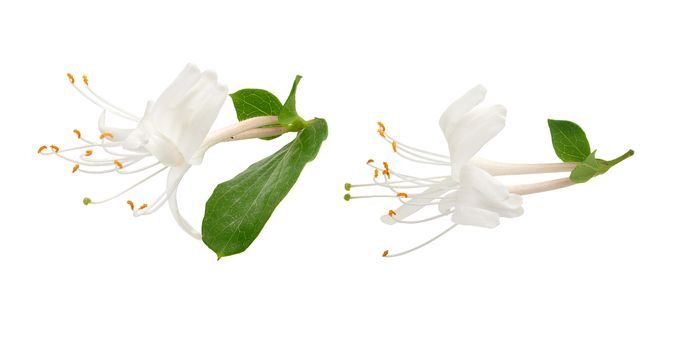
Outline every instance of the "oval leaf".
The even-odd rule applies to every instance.
[[[550,129],[553,148],[560,159],[565,162],[583,162],[590,154],[590,147],[585,133],[580,126],[570,121],[562,120],[556,120],[548,119],[548,125]]]
[[[254,241],[277,206],[290,190],[298,178],[305,165],[316,157],[322,143],[327,137],[327,123],[322,119],[314,119],[306,128],[299,132],[294,140],[272,155],[255,163],[234,178],[217,186],[207,202],[202,227],[204,243],[217,254],[219,258],[243,252]]]

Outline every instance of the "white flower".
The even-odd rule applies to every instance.
[[[433,241],[459,224],[491,228],[496,227],[500,221],[500,217],[517,217],[523,214],[521,193],[533,193],[533,187],[523,186],[513,191],[495,179],[493,175],[519,174],[568,171],[573,168],[568,164],[512,164],[498,163],[475,158],[479,150],[505,127],[506,109],[501,105],[486,107],[478,107],[485,97],[486,89],[482,86],[476,86],[449,106],[439,119],[439,124],[448,144],[448,154],[435,153],[408,145],[396,140],[386,133],[384,124],[379,123],[378,133],[390,144],[397,155],[419,164],[437,166],[445,169],[445,173],[435,176],[420,177],[395,171],[384,161],[383,167],[375,166],[372,159],[367,162],[375,171],[373,184],[346,185],[346,189],[367,186],[377,186],[389,189],[393,193],[389,195],[345,196],[346,200],[362,198],[384,197],[397,198],[402,204],[397,208],[380,217],[385,224],[414,224],[450,216],[453,225],[430,240],[414,248],[401,253],[389,255],[387,250],[383,256],[398,256],[417,249]],[[439,210],[439,214],[416,220],[408,220],[409,217],[430,206],[436,206]],[[383,181],[378,181],[379,174],[383,174]],[[416,188],[423,190],[415,193]],[[391,182],[391,176],[397,178]]]
[[[98,142],[84,138],[79,130],[73,130],[85,145],[64,149],[51,145],[51,152],[45,152],[46,146],[41,146],[38,152],[44,155],[54,155],[74,163],[73,172],[78,171],[95,174],[116,172],[120,174],[131,174],[150,171],[151,174],[119,193],[108,198],[96,201],[86,198],[82,201],[86,204],[99,204],[117,198],[157,175],[167,171],[166,188],[153,202],[136,207],[132,201],[127,201],[135,216],[152,214],[167,202],[176,221],[190,235],[198,239],[202,236],[181,215],[178,208],[176,194],[179,183],[190,167],[201,163],[203,155],[207,148],[203,144],[227,96],[227,87],[218,83],[216,74],[210,71],[201,72],[195,65],[189,64],[155,101],[148,102],[144,114],[141,118],[110,103],[97,94],[90,88],[87,76],[82,75],[86,91],[77,86],[72,75],[68,74],[71,84],[79,93],[102,109],[98,125],[101,134]],[[276,122],[276,118],[264,117],[246,121],[218,131],[215,136],[209,139],[210,145],[229,139],[240,139],[258,136],[247,132],[256,127]],[[116,128],[106,124],[108,114],[129,120],[136,125],[132,128]],[[78,158],[67,157],[64,152],[85,150]],[[107,153],[105,157],[96,157],[101,153]]]

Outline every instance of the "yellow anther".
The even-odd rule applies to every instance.
[[[398,192],[396,196],[400,198],[408,198],[408,194],[406,193],[400,192],[399,194]]]
[[[396,143],[394,140],[392,143],[392,148],[394,152],[397,152]]]
[[[388,216],[393,217],[395,215],[397,215],[395,211],[391,210],[388,211]]]
[[[86,150],[84,156],[91,156],[93,152],[92,150]]]
[[[370,164],[374,162],[374,160],[373,159],[369,159],[366,163],[366,164]]]
[[[76,163],[73,167],[72,169],[72,173],[75,173],[79,168],[79,164]]]
[[[128,200],[127,203],[130,207],[132,211],[133,209],[134,211],[134,203],[130,200]]]
[[[74,84],[75,81],[73,75],[71,73],[67,73],[67,76],[71,84]]]
[[[114,164],[119,168],[121,169],[123,168],[123,164],[118,160],[114,160]]]
[[[385,137],[385,131],[386,129],[383,123],[379,122],[377,122],[379,129],[377,131],[381,137]]]
[[[112,133],[108,132],[103,132],[100,136],[99,138],[102,140],[107,137],[112,139],[114,137]]]
[[[83,74],[82,77],[83,81],[85,85],[88,85],[88,79],[87,75]]]
[[[42,146],[38,149],[38,154],[39,154],[43,151],[48,148],[48,147],[44,145]]]
[[[385,131],[386,128],[385,127],[383,123],[381,122],[377,122],[378,125],[381,130]]]
[[[59,147],[58,147],[54,145],[50,145],[50,148],[55,152],[59,152]]]
[[[383,257],[387,257],[389,252],[389,250],[385,250],[382,254]]]
[[[138,210],[142,210],[148,207],[148,205],[144,203],[144,204],[141,205]]]
[[[374,178],[377,178],[379,174],[379,173],[378,169],[375,169],[374,172]]]
[[[81,137],[81,133],[78,129],[74,129],[73,131],[77,136],[79,140]]]

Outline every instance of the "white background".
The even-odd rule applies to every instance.
[[[0,12],[2,153],[2,231],[0,235],[0,348],[7,349],[276,349],[424,348],[433,349],[677,349],[677,239],[674,228],[676,92],[675,9],[658,2],[509,2],[372,3],[343,1],[338,4],[241,1],[167,3],[26,2],[3,4]],[[75,145],[73,127],[95,137],[98,109],[77,95],[68,83],[64,73],[87,74],[98,93],[140,114],[146,100],[156,98],[188,61],[216,71],[232,92],[245,87],[265,88],[285,98],[295,74],[303,74],[297,101],[302,116],[327,118],[331,133],[315,162],[311,162],[249,251],[217,262],[212,251],[179,230],[166,208],[149,217],[133,218],[123,197],[106,205],[85,207],[80,200],[86,195],[99,198],[123,189],[131,179],[70,173],[71,164],[35,154],[41,144]],[[583,126],[599,156],[610,159],[633,147],[637,154],[598,179],[573,188],[525,197],[525,214],[492,230],[462,227],[415,254],[396,259],[381,259],[382,249],[403,250],[446,228],[448,219],[430,225],[399,227],[383,226],[377,217],[395,205],[388,201],[343,202],[343,182],[369,181],[370,172],[363,163],[368,157],[400,164],[375,132],[375,121],[382,120],[393,134],[419,146],[444,151],[446,146],[436,120],[449,103],[478,82],[489,88],[488,102],[504,104],[509,110],[506,129],[481,151],[484,156],[505,161],[556,162],[550,144],[546,118],[572,119]],[[269,142],[251,141],[214,147],[202,165],[191,170],[179,188],[180,204],[192,222],[199,226],[204,203],[215,186],[283,145],[291,135]],[[163,178],[129,195],[138,202],[157,197]],[[236,119],[229,100],[216,122],[219,127]]]

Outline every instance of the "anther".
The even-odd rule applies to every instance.
[[[397,215],[395,211],[393,210],[389,210],[388,212],[388,216],[393,217],[395,215]]]
[[[141,205],[138,210],[142,210],[148,207],[148,205],[144,203],[144,204]]]
[[[76,163],[73,167],[72,169],[72,173],[74,173],[79,169],[80,165]]]
[[[396,196],[400,198],[408,198],[408,194],[401,192],[399,194],[398,192]]]
[[[374,162],[374,160],[373,159],[369,159],[366,163],[366,164],[370,164]]]
[[[93,152],[92,150],[86,150],[84,156],[91,156]]]
[[[375,169],[374,172],[374,178],[377,178],[379,174],[379,173],[378,169]]]
[[[389,167],[387,162],[383,162],[383,163],[385,170],[389,171]]]
[[[44,145],[42,146],[38,149],[38,154],[39,154],[43,151],[48,148],[48,147]]]
[[[54,145],[50,145],[50,148],[55,152],[59,152],[59,148],[58,147]]]
[[[382,257],[387,257],[389,252],[389,250],[385,250],[382,254]]]
[[[100,136],[99,138],[102,140],[106,137],[113,139],[111,138],[113,138],[113,134],[109,132],[103,132]]]
[[[71,73],[67,73],[67,76],[71,84],[74,84],[75,81],[73,75]]]
[[[394,152],[397,152],[396,146],[396,142],[394,140],[392,143],[392,148]]]
[[[88,85],[88,79],[87,75],[83,74],[82,77],[83,81],[85,85]]]
[[[351,195],[349,194],[345,194],[344,196],[344,200],[347,201],[349,201],[351,199]]]
[[[387,177],[389,180],[390,178],[390,174],[389,170],[385,169],[387,170],[384,170],[382,171],[383,175]]]
[[[78,129],[74,129],[73,131],[77,136],[79,140],[81,137],[81,133]]]
[[[130,200],[128,200],[127,203],[130,207],[132,211],[133,209],[134,211],[134,203]]]
[[[123,164],[118,160],[114,160],[114,164],[119,168],[121,169],[123,168]]]

